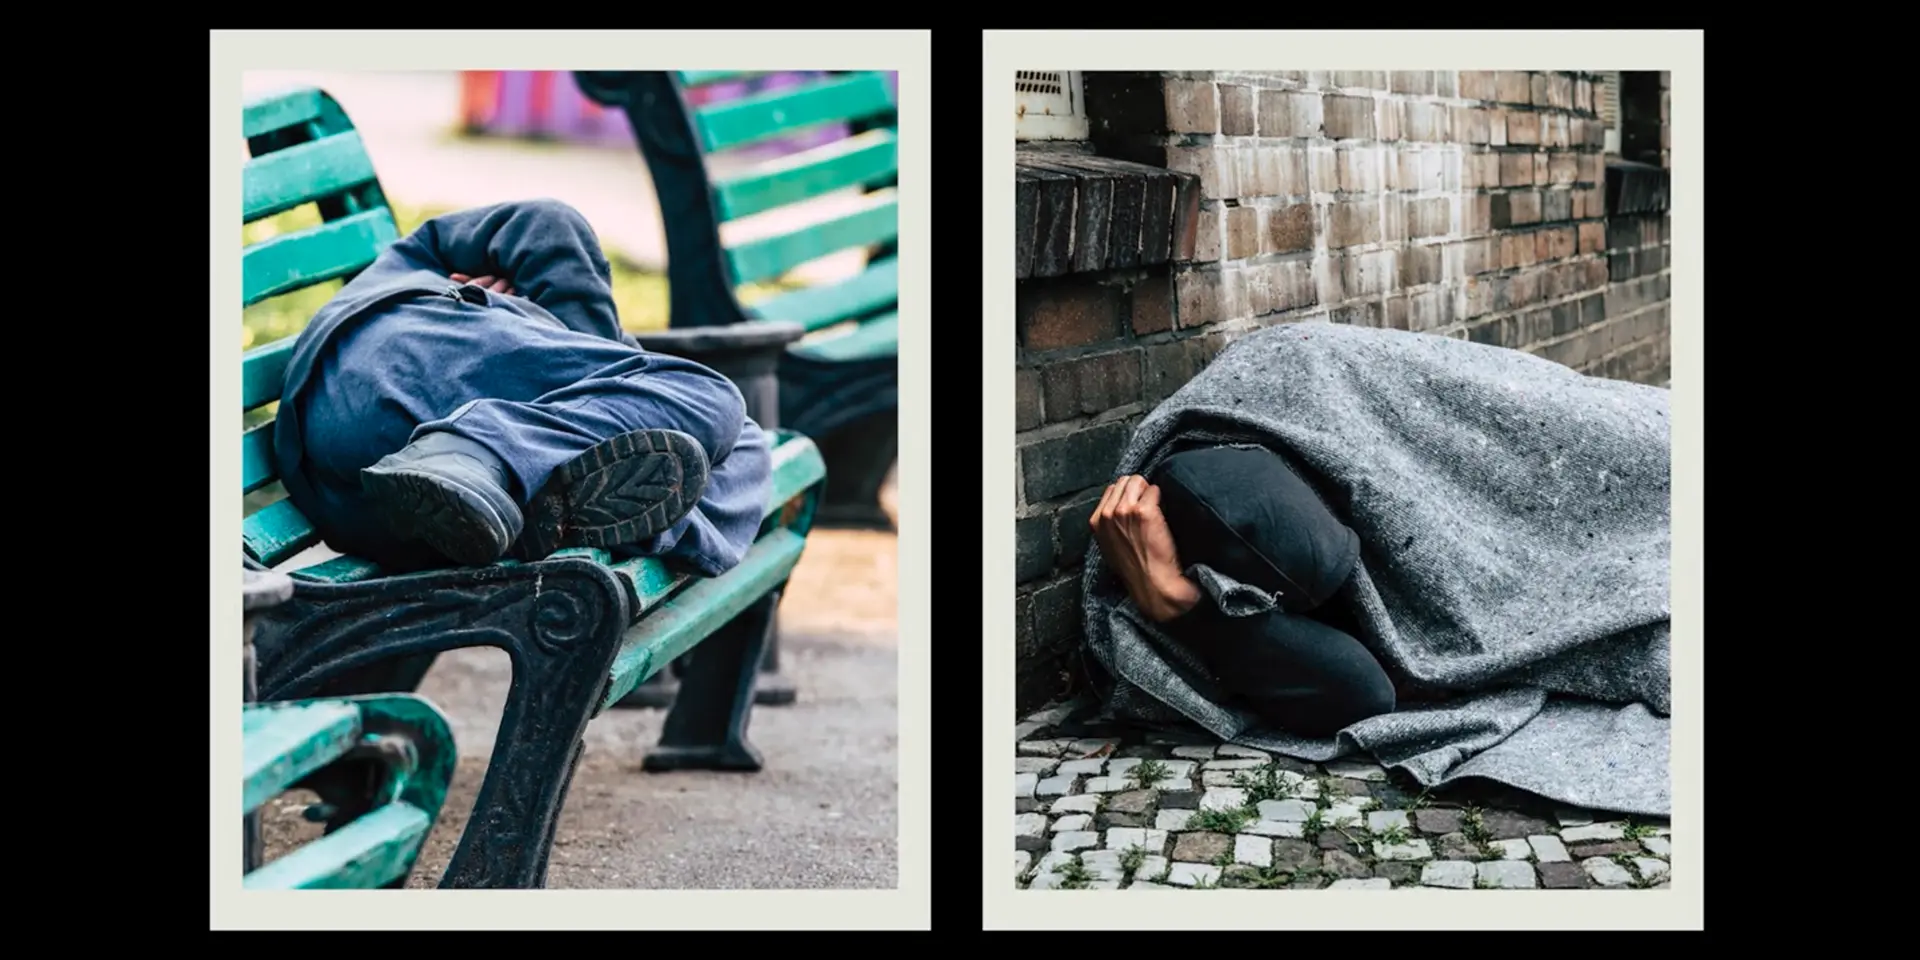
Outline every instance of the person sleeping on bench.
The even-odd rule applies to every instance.
[[[1396,687],[1374,655],[1356,638],[1349,587],[1359,554],[1359,539],[1279,456],[1262,448],[1215,446],[1176,451],[1153,470],[1152,478],[1129,474],[1109,485],[1089,521],[1103,561],[1123,583],[1135,608],[1176,642],[1187,648],[1246,710],[1280,730],[1304,737],[1326,738],[1359,721],[1396,710]],[[1188,572],[1198,564],[1275,596],[1276,609],[1244,617],[1226,615]]]
[[[647,351],[621,329],[612,295],[611,271],[593,230],[580,212],[556,200],[500,203],[436,217],[392,245],[317,312],[292,349],[274,435],[277,464],[289,497],[332,548],[398,571],[541,558],[566,547],[604,547],[617,557],[654,556],[697,575],[715,577],[738,565],[757,534],[771,487],[771,439],[749,418],[739,389],[718,372],[684,359]]]

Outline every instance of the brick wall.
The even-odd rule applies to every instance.
[[[1088,536],[1086,521],[1134,424],[1236,337],[1279,322],[1330,321],[1429,332],[1525,350],[1593,374],[1663,384],[1668,376],[1667,99],[1664,74],[1625,110],[1639,122],[1659,111],[1657,153],[1640,126],[1635,166],[1605,157],[1592,75],[1572,72],[1281,72],[1087,73],[1084,80],[1094,153],[1190,174],[1199,181],[1197,225],[1190,255],[1159,267],[1020,280],[1018,290],[1016,597],[1019,672],[1015,696],[1022,710],[1075,686],[1080,622],[1079,568]]]

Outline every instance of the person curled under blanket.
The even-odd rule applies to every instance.
[[[1347,586],[1359,555],[1359,539],[1275,453],[1253,447],[1219,446],[1185,450],[1168,457],[1149,478],[1130,474],[1109,485],[1089,521],[1103,556],[1138,610],[1196,655],[1249,712],[1282,729],[1304,736],[1325,737],[1361,720],[1395,711],[1396,688],[1379,662],[1354,636],[1336,596]],[[1243,583],[1259,587],[1279,599],[1275,609],[1250,617],[1226,617],[1184,570],[1202,563]]]

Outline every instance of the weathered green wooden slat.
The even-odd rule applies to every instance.
[[[692,87],[728,80],[761,75],[766,71],[714,70],[699,71],[678,71],[677,75],[682,85]]]
[[[289,127],[319,118],[326,109],[326,96],[320,91],[311,87],[279,92],[250,101],[243,106],[243,137],[250,139],[261,134]]]
[[[251,492],[272,482],[276,478],[272,440],[273,424],[269,422],[244,431],[242,440],[243,493]]]
[[[863,321],[845,335],[825,337],[818,341],[795,344],[789,351],[794,354],[821,361],[840,362],[868,359],[883,356],[898,356],[898,313],[889,312]]]
[[[769,516],[780,510],[786,503],[825,477],[824,461],[816,445],[809,439],[795,435],[777,444],[772,452],[771,490],[763,516]],[[654,608],[689,582],[690,578],[670,571],[655,558],[635,558],[610,564],[611,570],[632,582],[638,602],[633,614],[637,617]]]
[[[247,249],[243,255],[243,306],[249,304],[354,272],[368,265],[381,250],[398,239],[398,231],[390,210],[383,208],[358,213],[308,229],[270,239]]]
[[[721,220],[731,220],[823,195],[834,191],[881,181],[897,171],[897,136],[892,129],[877,129],[764,163],[713,183]]]
[[[250,813],[316,769],[345,753],[356,743],[361,731],[360,714],[355,706],[337,702],[321,701],[289,704],[248,705],[243,712],[243,764],[244,774],[243,813]]]
[[[243,881],[245,889],[376,889],[408,873],[431,826],[433,817],[411,804],[397,801],[380,807],[334,833],[319,838],[248,874]]]
[[[898,258],[888,257],[871,264],[859,274],[835,284],[808,287],[767,299],[752,306],[753,315],[761,319],[798,323],[809,332],[827,327],[846,319],[866,314],[896,304],[898,294]]]
[[[319,535],[307,518],[288,500],[281,500],[266,506],[243,520],[243,541],[248,552],[261,562],[269,566],[277,565],[319,542]]]
[[[897,194],[890,189],[864,197],[855,208],[842,215],[783,233],[743,243],[726,251],[737,283],[751,283],[780,276],[803,263],[849,248],[881,243],[896,238],[898,222]]]
[[[631,628],[610,672],[609,688],[601,708],[605,710],[666,664],[692,648],[789,576],[805,547],[805,537],[781,527],[760,538],[748,551],[740,564],[721,578],[696,578],[670,600]]]
[[[884,73],[870,72],[820,80],[796,87],[767,92],[696,108],[695,125],[708,151],[718,151],[765,140],[797,129],[828,123],[853,120],[887,112],[895,106]]]
[[[249,223],[374,180],[375,172],[359,133],[350,131],[296,145],[249,160],[243,168],[243,220]]]
[[[340,556],[310,566],[287,572],[290,577],[325,583],[341,583],[358,582],[373,579],[383,574],[381,569],[371,561],[349,556]]]
[[[276,341],[244,352],[242,360],[243,370],[243,411],[280,400],[287,366],[297,340],[294,336]]]

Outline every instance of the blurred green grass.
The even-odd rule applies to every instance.
[[[623,327],[634,333],[667,328],[669,304],[667,279],[663,273],[638,267],[611,248],[605,252],[612,267],[614,296]],[[245,350],[297,334],[317,310],[340,289],[344,282],[336,279],[247,307],[242,314],[241,348]],[[310,204],[243,226],[243,244],[250,244],[320,224],[317,206]],[[446,213],[448,209],[417,206],[388,199],[402,237],[430,218]],[[776,283],[745,286],[738,291],[742,303],[750,303],[793,288]]]

